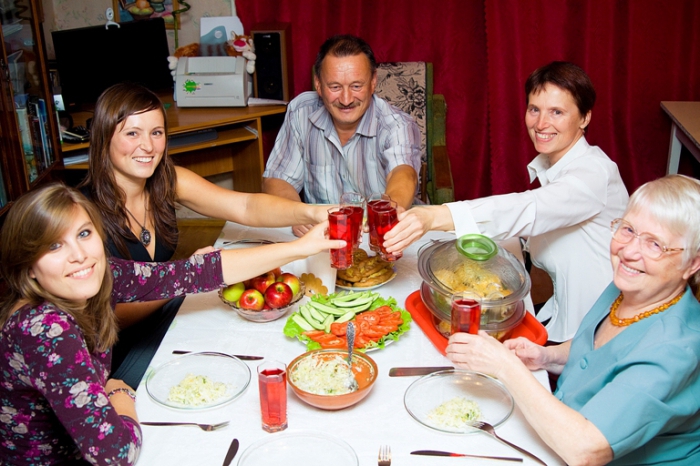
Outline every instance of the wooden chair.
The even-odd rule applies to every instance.
[[[427,62],[387,62],[378,65],[375,94],[414,117],[420,129],[421,135],[422,165],[420,176],[420,196],[424,203],[439,204],[454,201],[454,186],[446,144],[445,129],[446,107],[444,95],[433,95],[433,71],[432,64]]]

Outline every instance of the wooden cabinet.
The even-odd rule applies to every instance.
[[[262,118],[272,116],[282,116],[286,111],[286,106],[253,106],[237,108],[223,107],[178,107],[170,94],[159,95],[166,108],[166,117],[170,135],[168,152],[173,158],[175,164],[187,168],[204,177],[231,172],[234,190],[245,192],[260,192],[262,188],[262,175],[264,168],[262,130],[263,132]],[[90,143],[74,144],[63,143],[62,149],[66,170],[84,170],[88,168],[87,155]],[[72,114],[74,122],[81,124],[92,114],[87,113]]]
[[[0,56],[0,220],[1,223],[12,202],[24,193],[51,177],[51,172],[59,164],[58,135],[53,95],[48,77],[42,25],[43,17],[40,0],[0,0],[0,28],[3,38]]]

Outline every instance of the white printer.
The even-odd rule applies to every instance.
[[[213,56],[209,57],[182,57],[178,60],[176,73],[175,92],[175,98],[179,107],[245,107],[253,90],[252,75],[246,72],[246,59],[242,57]]]

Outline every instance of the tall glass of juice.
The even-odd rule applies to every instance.
[[[477,334],[480,328],[481,310],[481,296],[473,292],[466,291],[455,293],[451,299],[451,334],[460,332],[464,333]]]
[[[288,425],[287,418],[287,385],[286,381],[287,373],[285,364],[278,361],[265,361],[257,367],[259,388],[262,422],[262,429],[268,432],[277,432],[286,429]]]
[[[347,269],[353,265],[353,245],[356,238],[356,234],[353,229],[352,216],[353,212],[350,208],[342,207],[334,207],[328,210],[329,216],[329,239],[341,239],[346,241],[346,246],[342,248],[330,250],[331,262],[332,267],[338,269]]]
[[[372,193],[370,197],[367,201],[367,219],[369,234],[369,246],[372,251],[379,252],[380,250],[376,227],[377,221],[376,222],[375,208],[379,206],[386,205],[392,200],[386,193]]]
[[[374,229],[370,222],[370,232],[373,228],[375,231],[381,258],[386,261],[396,261],[402,257],[402,253],[390,253],[383,247],[384,239],[384,235],[394,227],[398,222],[397,203],[393,201],[383,201],[373,206],[373,216],[369,218],[374,222]]]
[[[355,240],[353,243],[354,250],[358,249],[361,243],[363,230],[362,228],[365,206],[365,199],[360,193],[352,192],[342,193],[340,200],[340,207],[352,210],[351,220],[352,224],[352,228],[355,233]]]

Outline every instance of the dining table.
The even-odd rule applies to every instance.
[[[539,463],[479,431],[462,434],[443,433],[424,426],[411,416],[404,405],[404,393],[419,377],[389,377],[389,370],[394,367],[413,366],[448,366],[452,365],[414,322],[408,331],[382,349],[367,353],[378,365],[378,377],[369,395],[356,405],[336,411],[318,409],[302,402],[288,386],[288,429],[280,433],[268,433],[262,429],[260,404],[256,368],[262,361],[245,361],[251,372],[251,382],[240,397],[223,406],[204,410],[170,408],[155,402],[147,393],[146,380],[154,369],[178,357],[173,350],[210,351],[243,355],[256,355],[288,364],[306,350],[305,344],[284,335],[283,329],[288,316],[266,323],[249,322],[221,300],[217,291],[187,296],[154,357],[137,391],[136,410],[140,421],[162,421],[208,423],[230,422],[227,427],[209,432],[190,426],[142,426],[143,443],[137,465],[222,465],[229,446],[235,437],[240,441],[240,451],[231,464],[237,465],[242,453],[256,441],[289,432],[318,432],[341,439],[355,451],[360,465],[376,465],[379,447],[387,444],[391,449],[392,465],[449,466],[467,464],[519,464],[482,459],[417,456],[409,454],[415,450],[441,450],[468,454],[523,458],[525,465]],[[396,278],[375,290],[384,298],[393,297],[402,309],[408,296],[420,288],[422,281],[417,265],[419,248],[430,241],[455,238],[454,233],[430,232],[406,249],[395,265]],[[542,441],[516,405],[510,417],[495,429],[499,436],[529,451],[549,465],[564,464],[560,458]],[[214,246],[224,248],[241,239],[261,239],[279,242],[295,240],[290,228],[255,228],[227,222]],[[548,377],[546,371],[535,371],[533,376],[549,390]],[[507,249],[519,255],[519,244],[515,240]],[[525,307],[532,312],[532,303],[528,296]],[[325,465],[334,466],[333,458],[329,457]],[[367,250],[367,237],[365,233],[362,245]]]

